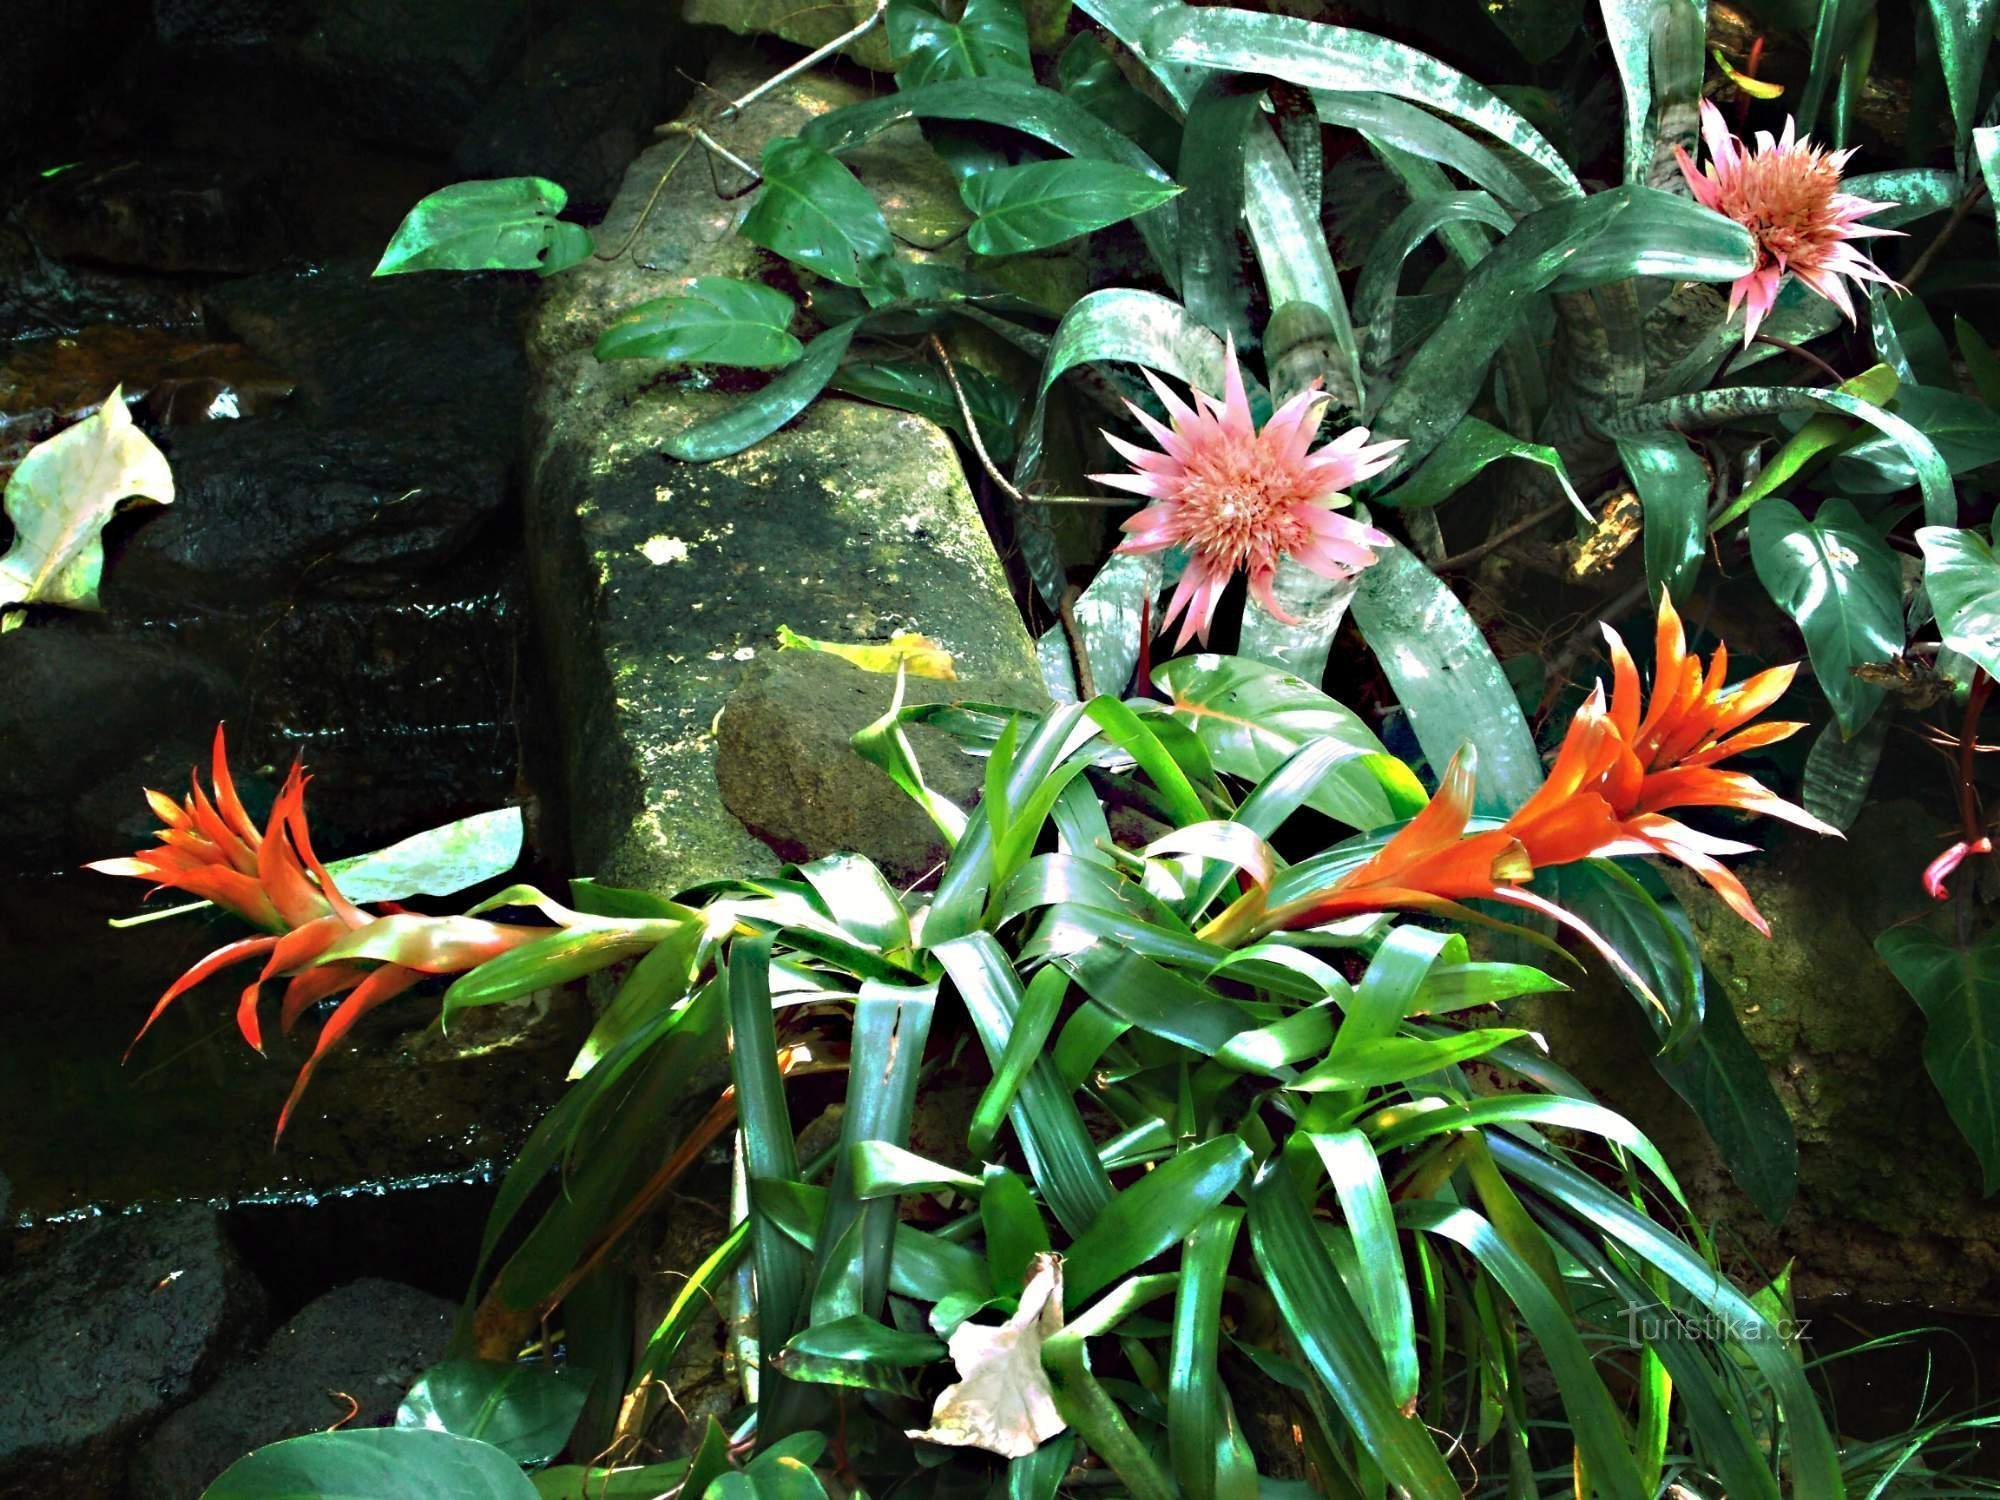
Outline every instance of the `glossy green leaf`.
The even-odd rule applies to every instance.
[[[1705,1007],[1702,1024],[1687,1046],[1674,1055],[1654,1058],[1655,1068],[1698,1116],[1735,1183],[1772,1225],[1782,1225],[1795,1199],[1798,1185],[1798,1157],[1795,1127],[1766,1067],[1743,1034],[1734,1006],[1723,999],[1729,991],[1711,974],[1703,988],[1716,999]]]
[[[1222,1297],[1232,1255],[1243,1220],[1243,1210],[1232,1207],[1219,1210],[1191,1232],[1183,1253],[1181,1278],[1175,1294],[1167,1396],[1167,1426],[1170,1464],[1188,1500],[1225,1500],[1218,1489],[1216,1450],[1223,1438],[1225,1391],[1217,1367],[1222,1325]]]
[[[1348,1091],[1396,1085],[1485,1055],[1531,1033],[1512,1028],[1489,1028],[1462,1032],[1435,1039],[1406,1036],[1390,1036],[1361,1041],[1335,1051],[1329,1059],[1300,1075],[1287,1086],[1302,1092]]]
[[[1602,196],[1621,195],[1625,205],[1615,219],[1577,245],[1574,254],[1551,281],[1556,291],[1582,290],[1641,276],[1710,282],[1732,282],[1756,269],[1757,249],[1745,228],[1677,193],[1630,184]]]
[[[671,930],[668,924],[644,923],[628,927],[553,929],[545,936],[534,938],[459,975],[448,988],[442,1000],[443,1023],[448,1029],[452,1017],[463,1009],[511,1001],[538,990],[549,989],[600,970],[622,960],[648,952],[667,938]]]
[[[1391,684],[1436,775],[1462,748],[1477,745],[1476,810],[1503,815],[1524,802],[1544,780],[1540,758],[1512,687],[1480,629],[1448,587],[1401,545],[1386,550],[1362,575],[1354,606],[1355,620]]]
[[[1381,505],[1403,511],[1432,507],[1456,494],[1491,464],[1505,458],[1519,458],[1549,469],[1569,501],[1581,511],[1582,503],[1571,484],[1559,453],[1552,447],[1519,439],[1476,417],[1465,416],[1412,474],[1378,500]]]
[[[763,183],[758,198],[738,230],[745,239],[844,285],[860,286],[879,277],[880,267],[894,256],[894,247],[887,224],[872,195],[833,154],[797,137],[779,137],[766,144],[761,161]]]
[[[1973,152],[1985,183],[1989,200],[1995,204],[2000,204],[2000,126],[1981,126],[1972,131]]]
[[[1351,827],[1366,831],[1409,816],[1423,800],[1422,788],[1386,750],[1358,715],[1298,677],[1258,662],[1203,653],[1175,658],[1156,667],[1153,682],[1170,696],[1170,714],[1193,730],[1220,771],[1259,783],[1310,743],[1330,740],[1352,752],[1361,762],[1344,759],[1330,765],[1303,803]]]
[[[1878,710],[1852,739],[1842,735],[1836,722],[1827,724],[1814,739],[1801,775],[1801,804],[1814,816],[1843,832],[1849,831],[1863,810],[1886,744],[1888,729],[1894,717],[1893,706]]]
[[[1979,85],[1991,51],[1996,18],[2000,16],[2000,0],[1928,0],[1938,50],[1961,151],[1977,120],[1979,105]]]
[[[1876,938],[1875,948],[1925,1015],[1924,1063],[1953,1120],[1981,1162],[1986,1193],[2000,1189],[2000,933],[1989,932],[1967,947],[1921,927],[1894,927]]]
[[[891,53],[896,60],[898,83],[904,90],[955,79],[994,76],[1033,80],[1026,23],[1018,0],[967,0],[957,20],[949,20],[928,0],[890,0],[885,21]]]
[[[1847,177],[1842,190],[1861,198],[1889,203],[1894,206],[1869,216],[1869,223],[1883,227],[1898,227],[1935,213],[1950,211],[1960,195],[1961,185],[1955,172],[1937,168],[1899,168]]]
[[[981,1225],[984,1232],[988,1265],[994,1287],[1011,1293],[1022,1289],[1032,1273],[1034,1257],[1052,1249],[1050,1236],[1027,1183],[1019,1175],[999,1166],[987,1165],[979,1205]]]
[[[1267,1162],[1258,1172],[1250,1193],[1249,1233],[1256,1264],[1313,1373],[1353,1429],[1361,1446],[1389,1480],[1414,1500],[1459,1500],[1463,1492],[1421,1422],[1398,1409],[1365,1321],[1337,1272],[1314,1223],[1283,1163]]]
[[[572,1464],[541,1470],[529,1476],[539,1500],[651,1500],[682,1485],[691,1467],[686,1459],[662,1463],[613,1467],[601,1467]]]
[[[1401,276],[1407,258],[1427,239],[1450,226],[1473,221],[1506,232],[1514,226],[1514,215],[1486,192],[1438,192],[1419,196],[1403,210],[1375,242],[1357,283],[1352,312],[1355,319],[1367,332],[1369,364],[1380,369],[1387,364],[1393,349],[1394,310]]]
[[[1956,344],[1981,400],[1991,409],[2000,412],[2000,357],[1974,327],[1962,317],[1954,316],[1954,331]]]
[[[1252,127],[1259,124],[1266,80],[1225,76],[1211,80],[1189,108],[1181,140],[1177,178],[1187,192],[1179,207],[1181,296],[1190,314],[1212,330],[1232,333],[1240,347],[1250,346],[1249,293],[1240,238],[1245,200],[1245,147]]]
[[[490,1444],[437,1431],[394,1429],[349,1429],[314,1433],[261,1447],[233,1464],[203,1491],[202,1500],[536,1500],[536,1492],[513,1458]]]
[[[764,438],[800,414],[823,391],[846,352],[860,321],[856,319],[831,327],[814,338],[803,356],[755,394],[732,400],[724,410],[668,436],[661,445],[672,457],[691,462],[706,462],[738,453]]]
[[[1143,641],[1142,626],[1160,589],[1163,573],[1161,553],[1112,553],[1073,602],[1071,613],[1084,643],[1097,692],[1120,695],[1132,680]],[[1079,694],[1068,632],[1059,620],[1038,637],[1037,652],[1045,687],[1057,702],[1076,702]]]
[[[1057,1020],[1068,985],[1067,975],[1053,965],[1038,971],[1027,987],[1013,1027],[999,1061],[974,1110],[968,1133],[968,1151],[975,1160],[984,1160],[990,1155],[998,1132],[1032,1066],[1042,1057]]]
[[[1842,60],[1875,7],[1872,0],[1818,0],[1807,76],[1799,100],[1797,121],[1800,132],[1811,132],[1817,124],[1826,95],[1839,81]]]
[[[1137,143],[1155,162],[1168,163],[1178,160],[1180,128],[1172,116],[1132,85],[1094,33],[1084,32],[1071,38],[1057,59],[1056,82],[1062,93],[1121,134]]]
[[[1381,1351],[1393,1398],[1403,1410],[1415,1406],[1419,1379],[1414,1312],[1404,1260],[1389,1195],[1374,1145],[1356,1129],[1310,1132],[1304,1133],[1334,1188],[1348,1232],[1352,1237],[1358,1265],[1353,1287],[1362,1313]]]
[[[1024,433],[1014,475],[1018,484],[1032,477],[1041,457],[1043,423],[1049,391],[1063,374],[1086,362],[1119,361],[1134,363],[1171,375],[1197,389],[1212,393],[1222,391],[1225,368],[1223,339],[1194,320],[1177,302],[1150,292],[1126,288],[1108,288],[1082,296],[1063,317],[1050,341],[1037,389],[1036,403]]]
[[[641,303],[609,325],[593,347],[597,359],[640,358],[687,364],[711,364],[755,368],[778,368],[794,362],[805,348],[788,330],[796,311],[791,299],[773,288],[727,277],[707,276],[693,279],[682,293]]]
[[[968,249],[982,255],[1010,255],[1052,247],[1146,211],[1171,199],[1180,189],[1140,169],[1111,162],[1073,159],[1031,163],[983,173],[961,184],[962,196],[976,217],[967,235]]]
[[[1248,1147],[1235,1135],[1213,1139],[1175,1155],[1111,1199],[1067,1251],[1064,1268],[1064,1296],[1079,1306],[1122,1276],[1179,1243],[1213,1214],[1240,1185],[1252,1157]]]
[[[852,1316],[825,1323],[818,1323],[793,1336],[786,1349],[825,1358],[903,1365],[919,1365],[943,1359],[945,1346],[933,1337],[903,1332],[866,1316]]]
[[[1705,553],[1710,482],[1707,468],[1684,437],[1669,429],[1617,437],[1615,447],[1643,507],[1643,544],[1649,590],[1656,596],[1663,590],[1677,602],[1684,602],[1696,579]]]
[[[1925,563],[1924,581],[1945,648],[1966,658],[1992,676],[2000,677],[2000,561],[1986,541],[1974,530],[1929,525],[1915,532]]]
[[[1245,144],[1245,218],[1273,317],[1266,330],[1273,381],[1287,373],[1280,344],[1281,315],[1298,308],[1309,309],[1316,323],[1330,336],[1332,349],[1303,380],[1294,378],[1282,394],[1293,395],[1315,376],[1322,378],[1335,405],[1357,410],[1365,404],[1358,347],[1338,272],[1334,265],[1315,194],[1311,198],[1271,127],[1252,123]]]
[[[1698,950],[1663,891],[1660,898],[1629,870],[1612,860],[1594,859],[1537,872],[1536,886],[1589,925],[1625,963],[1619,976],[1660,1038],[1662,1054],[1673,1055],[1689,1044],[1702,1022],[1705,1000]]]
[[[461,182],[442,188],[419,201],[401,223],[372,274],[381,276],[429,270],[536,270],[546,277],[586,259],[593,251],[592,237],[584,227],[557,219],[567,200],[563,188],[538,176]]]
[[[1228,72],[1269,74],[1315,90],[1377,91],[1401,97],[1472,125],[1517,151],[1537,170],[1549,197],[1579,196],[1582,190],[1562,156],[1517,113],[1482,86],[1426,54],[1382,36],[1300,18],[1219,7],[1174,6],[1158,10],[1146,36],[1148,54],[1163,61]]]
[[[488,1442],[523,1464],[545,1463],[563,1450],[589,1393],[589,1375],[540,1363],[521,1362],[501,1363],[471,1359],[451,1359],[427,1369],[406,1394],[396,1414],[396,1426],[444,1432]]]
[[[1852,736],[1880,705],[1884,690],[1855,676],[1858,667],[1886,663],[1900,655],[1904,642],[1901,566],[1896,556],[1847,500],[1824,500],[1810,520],[1788,501],[1773,497],[1755,509],[1748,526],[1755,570],[1771,599],[1797,623],[1806,641],[1813,671],[1845,734]]]
[[[1915,427],[1932,444],[1950,474],[1962,473],[2000,460],[2000,415],[1979,400],[1954,390],[1904,385],[1897,392],[1893,410],[1898,419]],[[1874,433],[1840,452],[1827,468],[1827,485],[1849,494],[1890,494],[1920,483],[1911,452],[1897,437]]]
[[[826,389],[921,415],[969,439],[962,409],[940,366],[926,361],[855,361],[839,367]],[[1011,388],[978,368],[959,362],[956,371],[986,449],[996,462],[1009,461],[1015,450],[1014,424],[1019,414],[1019,397]]]

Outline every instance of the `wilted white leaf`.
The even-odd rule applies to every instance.
[[[1043,1343],[1063,1327],[1061,1256],[1045,1253],[1035,1256],[1016,1313],[999,1327],[962,1322],[949,1338],[948,1349],[961,1379],[938,1395],[929,1429],[908,1432],[912,1438],[940,1444],[981,1448],[1010,1458],[1023,1457],[1066,1428],[1040,1360]]]
[[[40,602],[96,611],[103,561],[101,531],[125,497],[140,496],[166,505],[174,499],[173,479],[165,457],[133,423],[119,388],[89,417],[31,449],[7,481],[3,506],[16,531],[13,545],[0,562],[0,631],[20,623],[11,606]]]

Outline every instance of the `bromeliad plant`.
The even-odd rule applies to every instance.
[[[526,1226],[468,1323],[469,1352],[503,1361],[564,1310],[571,1358],[617,1379],[583,1447],[643,1441],[662,1381],[721,1300],[743,1392],[734,1438],[762,1454],[733,1481],[732,1440],[718,1427],[689,1464],[640,1471],[703,1496],[822,1492],[809,1468],[869,1487],[927,1472],[937,1493],[1004,1478],[1011,1494],[1051,1497],[1087,1458],[1135,1497],[1231,1495],[1307,1475],[1320,1490],[1456,1497],[1497,1466],[1518,1491],[1555,1463],[1600,1494],[1641,1500],[1658,1492],[1671,1430],[1736,1495],[1839,1496],[1842,1467],[1795,1352],[1715,1266],[1665,1161],[1629,1123],[1599,1106],[1494,1006],[1563,986],[1536,967],[1476,957],[1465,937],[1396,914],[1494,919],[1470,900],[1555,909],[1526,887],[1545,863],[1596,869],[1640,848],[1690,857],[1660,809],[1723,802],[1781,810],[1754,784],[1711,767],[1734,748],[1783,731],[1748,724],[1774,693],[1768,679],[1725,694],[1665,618],[1650,701],[1622,662],[1609,703],[1586,708],[1545,790],[1506,822],[1476,819],[1473,752],[1456,759],[1433,798],[1340,706],[1259,663],[1208,656],[1167,664],[1174,701],[1098,699],[1036,715],[966,703],[892,709],[855,743],[923,801],[953,849],[932,894],[898,894],[866,860],[846,855],[686,894],[687,905],[579,882],[571,911],[520,885],[481,905],[533,907],[561,921],[454,978],[444,1009],[503,1001],[639,953],[577,1062],[575,1087],[537,1129],[500,1190],[486,1253]],[[628,1231],[727,1134],[734,1140],[734,1221],[628,1366],[634,1332],[589,1291]],[[963,810],[927,789],[902,728],[915,720],[951,727],[987,758],[981,805]],[[242,875],[249,820],[226,810],[215,829],[196,795],[197,864]],[[304,836],[295,775],[257,853],[284,833],[313,890],[330,891]],[[971,1113],[913,1149],[918,1103],[973,1083]],[[1284,693],[1294,709],[1246,743],[1242,719],[1201,708]],[[1293,860],[1306,811],[1355,828],[1349,841]],[[837,1140],[810,1129],[830,1072],[846,1074]],[[435,1385],[505,1392],[506,1366],[459,1365]],[[258,917],[267,884],[202,881]],[[1114,839],[1106,801],[1141,811],[1151,834]],[[1776,1440],[1760,1446],[1739,1416],[1744,1381]],[[1531,1365],[1553,1375],[1559,1425],[1529,1391]],[[411,1404],[410,1426],[452,1426],[436,1394]],[[465,919],[386,916],[396,933]],[[535,1218],[526,1212],[550,1176],[564,1186]],[[353,956],[339,936],[318,967]]]

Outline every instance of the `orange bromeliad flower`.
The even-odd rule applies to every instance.
[[[328,1018],[279,1118],[279,1136],[317,1064],[367,1012],[432,974],[461,972],[548,931],[463,917],[431,918],[396,911],[386,916],[357,907],[345,898],[312,847],[302,802],[308,778],[296,763],[287,776],[261,832],[246,814],[228,769],[224,730],[219,726],[213,743],[212,798],[194,777],[189,796],[180,804],[149,788],[146,800],[163,822],[159,847],[85,866],[100,873],[138,878],[210,901],[265,929],[266,935],[226,944],[194,964],[162,994],[132,1042],[137,1042],[175,999],[226,968],[263,957],[263,968],[242,992],[235,1016],[249,1046],[265,1050],[258,1009],[263,983],[276,977],[288,980],[280,1005],[280,1027],[287,1034],[312,1004],[345,992],[347,996]]]
[[[1630,854],[1662,854],[1697,872],[1737,914],[1768,937],[1770,929],[1738,879],[1719,863],[1718,855],[1751,852],[1753,846],[1710,836],[1664,814],[1669,808],[1722,807],[1779,818],[1812,831],[1838,836],[1838,831],[1767,789],[1748,773],[1717,769],[1717,763],[1733,755],[1782,741],[1806,726],[1794,721],[1750,722],[1783,695],[1796,675],[1796,663],[1768,669],[1727,687],[1727,647],[1719,644],[1708,666],[1687,650],[1682,624],[1669,598],[1662,597],[1656,632],[1655,668],[1650,701],[1642,693],[1638,668],[1618,632],[1604,625],[1614,676],[1608,710],[1601,685],[1573,720],[1545,784],[1506,823],[1537,866]]]

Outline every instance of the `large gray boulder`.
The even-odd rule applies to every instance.
[[[57,1236],[0,1282],[0,1354],[10,1374],[0,1386],[0,1495],[58,1495],[83,1500],[117,1495],[133,1441],[196,1391],[255,1335],[263,1295],[226,1240],[217,1214],[202,1206],[183,1206],[52,1231]]]
[[[136,1453],[131,1470],[131,1494],[150,1500],[197,1500],[205,1487],[232,1463],[256,1447],[327,1428],[343,1418],[348,1426],[384,1426],[392,1420],[403,1394],[423,1369],[443,1358],[458,1306],[449,1300],[390,1281],[365,1278],[318,1297],[275,1334],[259,1354],[230,1368],[197,1399],[167,1419]],[[356,1404],[350,1416],[343,1394]]]
[[[596,362],[590,346],[612,317],[697,275],[761,276],[771,259],[734,233],[751,199],[719,196],[709,170],[691,159],[668,180],[626,255],[585,264],[553,281],[532,328],[528,516],[532,578],[546,663],[557,693],[572,851],[578,869],[621,884],[676,890],[701,880],[773,867],[776,858],[725,806],[716,779],[714,720],[749,664],[773,650],[781,623],[813,637],[855,642],[919,629],[955,653],[961,672],[1002,681],[1035,679],[1033,650],[949,438],[928,420],[841,399],[820,399],[798,421],[741,455],[710,464],[680,464],[662,453],[663,440],[729,401],[647,361]],[[898,233],[932,243],[965,222],[947,173],[911,128],[847,158],[881,198]],[[862,97],[853,85],[809,74],[718,129],[729,150],[754,161],[768,137],[797,131],[809,116]],[[598,238],[607,253],[624,242],[682,142],[667,140],[634,163]],[[749,57],[719,66],[708,83],[734,98],[779,65]]]

